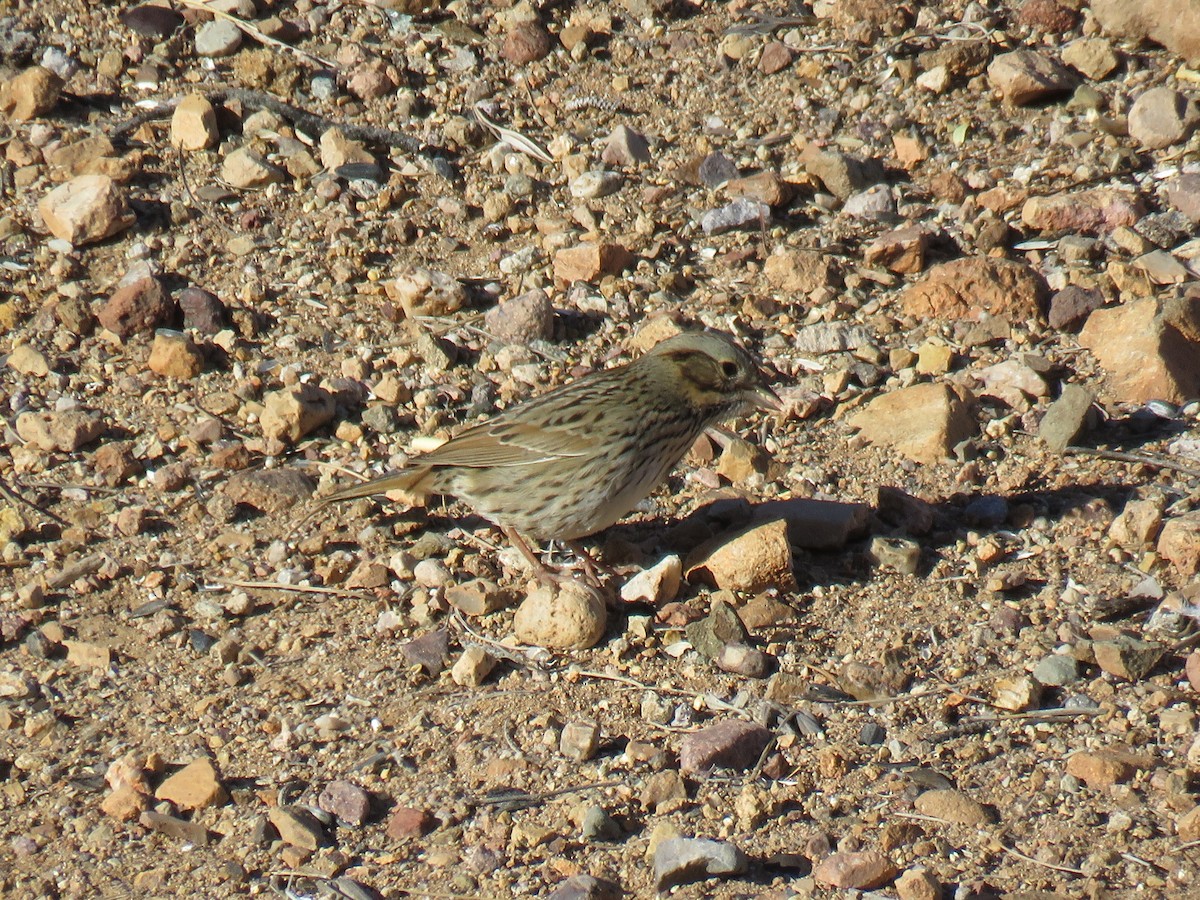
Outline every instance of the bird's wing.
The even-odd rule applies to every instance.
[[[509,409],[488,421],[467,429],[437,449],[414,460],[415,464],[438,466],[492,467],[523,466],[596,454],[600,421],[605,410],[612,411],[611,390],[621,377],[621,369],[610,369],[592,375]]]
[[[547,429],[539,425],[517,421],[501,421],[483,424],[467,430],[440,447],[414,460],[414,463],[430,466],[498,467],[530,465],[560,459],[578,457],[594,451],[594,439],[585,434],[565,429]]]

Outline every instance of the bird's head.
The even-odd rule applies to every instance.
[[[670,338],[654,346],[643,359],[655,366],[669,366],[673,383],[677,385],[685,403],[714,417],[731,415],[744,410],[778,411],[783,407],[780,399],[766,383],[760,366],[747,352],[724,337],[710,332],[688,332]]]

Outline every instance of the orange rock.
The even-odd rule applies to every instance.
[[[633,260],[633,255],[620,244],[585,242],[576,247],[559,250],[554,259],[554,271],[555,279],[568,284],[577,281],[593,282],[603,275],[615,275],[629,266]]]
[[[899,300],[905,314],[921,317],[956,318],[976,319],[983,312],[1016,320],[1042,318],[1044,301],[1048,294],[1048,287],[1043,277],[1030,266],[1004,259],[975,257],[951,261],[931,268],[924,279],[906,289]]]
[[[181,770],[168,778],[161,784],[155,793],[157,799],[171,802],[181,809],[196,810],[224,804],[229,798],[228,794],[221,783],[212,761],[206,758],[200,758],[190,763]]]

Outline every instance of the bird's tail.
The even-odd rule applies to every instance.
[[[415,499],[423,499],[433,492],[433,470],[427,466],[417,466],[389,473],[361,483],[350,485],[317,499],[323,504],[334,503],[396,491],[409,495]]]

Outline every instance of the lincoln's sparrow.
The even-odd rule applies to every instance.
[[[684,333],[663,341],[632,363],[594,373],[505,411],[490,420],[469,428],[437,449],[414,460],[412,466],[335,492],[322,499],[328,503],[395,491],[419,498],[438,493],[454,496],[497,525],[543,577],[548,573],[521,538],[521,533],[537,540],[559,539],[569,543],[611,526],[658,486],[708,425],[748,408],[779,410],[781,401],[763,381],[758,365],[745,351],[714,333]],[[590,560],[582,553],[583,564],[594,579]]]

